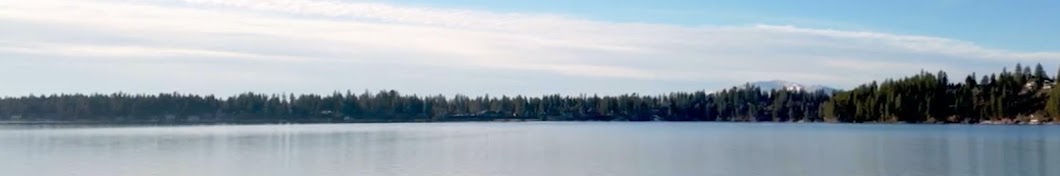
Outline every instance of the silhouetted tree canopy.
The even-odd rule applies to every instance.
[[[349,91],[324,95],[312,94],[269,94],[245,93],[229,97],[221,97],[177,93],[147,94],[78,94],[34,95],[0,98],[0,120],[25,121],[145,122],[352,122],[470,121],[510,120],[639,121],[724,121],[755,122],[759,121],[782,122],[808,121],[863,122],[900,122],[917,123],[928,122],[973,123],[986,120],[1050,120],[1045,117],[1060,117],[1060,89],[1053,89],[1056,80],[1048,76],[1040,64],[1033,69],[1018,64],[1012,73],[1006,68],[999,74],[984,75],[977,81],[977,74],[969,75],[962,80],[950,81],[946,72],[924,72],[908,77],[868,83],[848,91],[830,92],[809,92],[798,90],[764,90],[749,84],[713,92],[700,91],[653,95],[630,94],[613,96],[582,95],[576,96],[549,95],[536,97],[520,96],[429,96],[405,95],[393,90],[355,94]]]
[[[742,87],[735,87],[715,93],[697,92],[650,96],[631,94],[615,96],[571,96],[551,95],[538,97],[510,96],[493,97],[489,96],[473,97],[458,95],[452,97],[404,95],[392,90],[369,93],[354,94],[350,92],[325,95],[264,94],[246,93],[224,98],[175,93],[167,93],[152,95],[108,94],[70,94],[15,97],[0,99],[0,117],[12,120],[85,121],[150,121],[155,122],[176,121],[255,122],[369,122],[440,121],[470,121],[508,119],[533,120],[555,120],[644,121],[660,120],[671,121],[779,121],[820,120],[819,105],[828,99],[830,93],[777,90],[766,91],[749,85]]]
[[[986,120],[997,121],[1025,121],[1034,119],[1049,120],[1045,117],[1060,117],[1060,89],[1053,89],[1055,80],[1047,76],[1039,63],[1033,72],[1028,68],[1018,64],[1012,73],[1006,68],[1001,73],[985,76],[977,83],[975,74],[970,75],[960,82],[950,82],[945,72],[941,71],[937,73],[922,72],[913,76],[895,80],[889,79],[879,84],[875,82],[862,85],[852,90],[838,93],[823,105],[823,112],[828,119],[841,122],[899,122],[918,123],[924,122],[973,123]]]

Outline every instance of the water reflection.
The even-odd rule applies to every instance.
[[[1060,129],[1049,126],[943,126],[919,125],[759,124],[676,123],[446,123],[438,124],[259,125],[253,126],[133,127],[75,127],[0,127],[0,175],[218,175],[277,175],[458,175],[463,176],[486,175],[517,176],[562,175],[734,175],[769,176],[775,175],[872,176],[908,175],[988,176],[999,175],[1035,176],[1060,175],[1060,167],[1051,166],[1060,163]]]

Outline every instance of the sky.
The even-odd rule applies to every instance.
[[[37,0],[0,0],[0,96],[66,93],[154,93],[171,92],[230,95],[251,91],[265,93],[320,93],[392,89],[409,94],[524,95],[563,94],[659,94],[685,91],[716,90],[755,81],[785,80],[847,89],[869,81],[903,77],[922,71],[946,70],[955,80],[971,73],[992,73],[1013,65],[1042,63],[1052,75],[1060,64],[1060,8],[1060,1],[999,1],[925,0],[859,1],[825,0],[788,1],[746,0],[741,1],[677,0],[509,0]]]

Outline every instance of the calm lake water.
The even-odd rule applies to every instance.
[[[818,124],[642,123],[593,123],[581,122],[559,123],[542,122],[538,123],[471,123],[280,125],[153,127],[78,127],[0,126],[0,175],[64,176],[69,175],[102,176],[288,176],[295,175],[320,176],[359,175],[411,176],[422,175],[455,176],[733,176],[781,176],[796,175],[821,176],[1060,176],[1060,126],[864,125]]]

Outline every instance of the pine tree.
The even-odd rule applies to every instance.
[[[1034,73],[1032,77],[1032,79],[1034,83],[1034,89],[1037,90],[1043,88],[1044,85],[1046,80],[1049,79],[1047,74],[1045,73],[1044,69],[1040,63],[1037,63],[1035,67]]]
[[[1057,86],[1060,85],[1060,81],[1056,81],[1050,90],[1045,107],[1045,110],[1049,116],[1053,117],[1053,121],[1060,121],[1060,87]],[[1060,80],[1060,71],[1058,71],[1057,78],[1053,80]]]

